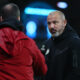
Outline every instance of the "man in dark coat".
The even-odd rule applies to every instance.
[[[46,42],[42,45],[41,50],[45,56],[47,65],[48,65],[48,71],[46,77],[45,75],[45,80],[80,80],[80,40],[77,34],[67,23],[67,21],[63,12],[59,11],[54,11],[56,12],[52,12],[48,15],[47,20],[49,30],[52,35],[52,36],[49,40],[45,41]]]
[[[22,30],[23,27],[20,22],[20,11],[17,5],[12,3],[8,4],[7,4],[2,8],[0,20],[1,20],[0,27],[0,80],[34,80],[34,74],[38,76],[43,75],[45,75],[47,71],[47,67],[45,63],[45,59],[44,57],[36,45],[36,43],[31,39],[24,34]]]

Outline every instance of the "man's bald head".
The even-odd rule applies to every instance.
[[[60,16],[61,19],[65,20],[66,19],[64,13],[60,11],[56,11],[52,12],[47,16],[51,15],[52,16],[56,15]]]
[[[19,16],[20,18],[20,12],[19,8],[16,4],[12,3],[6,5],[2,8],[1,13],[2,17],[5,21],[5,19],[14,17],[14,18],[18,19]]]

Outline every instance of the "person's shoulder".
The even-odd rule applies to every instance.
[[[48,38],[50,39],[44,41],[42,44],[40,49],[43,50],[47,48],[50,48],[52,44],[52,38]]]
[[[80,47],[80,37],[76,34],[70,38],[70,46],[73,47]]]
[[[49,46],[53,43],[53,39],[52,38],[48,38],[50,39],[44,41],[43,44],[44,45],[48,47]]]
[[[44,44],[47,44],[51,42],[53,40],[50,38],[46,40],[42,43]]]
[[[31,43],[35,44],[35,41],[29,37],[25,34],[24,33],[24,32],[19,31],[18,34],[18,40],[25,40],[23,41],[33,44]]]
[[[30,40],[30,39],[24,32],[20,31],[14,31],[14,33],[16,36],[16,40]]]
[[[73,33],[73,35],[72,33],[69,39],[71,40],[71,42],[80,41],[80,38],[78,34],[77,33]]]

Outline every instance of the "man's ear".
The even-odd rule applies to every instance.
[[[0,22],[4,21],[3,20],[1,15],[0,18]]]
[[[64,26],[66,26],[67,22],[66,18],[64,21]]]
[[[20,21],[20,16],[18,16],[18,20]]]

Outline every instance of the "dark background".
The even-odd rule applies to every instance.
[[[64,12],[69,23],[77,32],[80,36],[80,0],[0,0],[0,9],[4,4],[12,2],[10,3],[16,3],[19,7],[21,11],[21,15],[23,11],[26,6],[31,3],[35,1],[40,1],[45,2],[51,5],[51,6],[55,6],[53,7]],[[64,1],[68,3],[68,8],[64,9],[61,9],[56,6],[56,5],[58,1]]]

